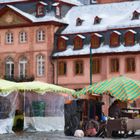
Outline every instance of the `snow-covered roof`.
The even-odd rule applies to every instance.
[[[128,2],[113,3],[105,4],[86,5],[80,6],[76,6],[71,8],[64,18],[68,23],[69,24],[65,30],[63,30],[62,34],[71,34],[75,33],[92,32],[105,31],[111,29],[123,28],[136,27],[140,26],[140,19],[132,20],[133,13],[135,10],[140,11],[140,1],[134,1],[130,2],[130,1]],[[81,26],[77,26],[76,27],[75,22],[78,17],[84,20],[83,24]],[[94,18],[97,16],[103,19],[101,21],[99,24],[93,24],[94,22]]]
[[[135,31],[131,29],[127,31],[134,33],[135,35],[136,33],[136,31]]]
[[[102,35],[98,33],[94,33],[96,36],[101,37],[102,37]]]
[[[82,3],[78,0],[58,0],[60,1],[71,4],[78,5],[82,5]]]
[[[66,22],[63,21],[63,19],[59,19],[54,16],[50,13],[51,14],[46,14],[45,16],[41,17],[39,17],[39,18],[34,15],[29,14],[25,12],[24,12],[21,10],[11,5],[8,5],[6,6],[13,10],[25,17],[30,20],[34,23],[40,22],[44,22],[53,21],[63,23],[65,24]]]
[[[60,3],[56,2],[51,5],[53,6],[58,6],[59,4]]]
[[[140,51],[140,44],[137,44],[133,46],[127,46],[127,47],[122,44],[120,46],[113,48],[108,45],[104,45],[102,44],[99,48],[93,49],[92,48],[92,52],[93,56],[95,54],[99,54],[104,53],[102,54],[109,53],[114,53],[129,52],[135,52]],[[78,50],[74,50],[73,47],[73,45],[69,45],[67,49],[67,50],[61,52],[57,52],[53,54],[54,57],[63,56],[70,56],[85,55],[89,55],[90,53],[90,46],[92,45],[88,44],[86,45],[85,46],[84,44],[83,49]]]
[[[115,30],[116,31],[112,31],[115,33],[119,35],[121,35],[121,33]]]
[[[47,4],[47,3],[40,1],[39,3],[46,6]]]
[[[80,34],[77,35],[77,36],[83,39],[85,39],[85,36],[84,36]]]
[[[68,40],[68,37],[64,36],[62,36],[60,37],[66,40]]]
[[[18,2],[27,1],[29,0],[0,0],[0,3],[7,3]]]

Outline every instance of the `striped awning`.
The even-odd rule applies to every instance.
[[[110,95],[115,97],[115,98],[120,100],[123,101],[130,101],[134,100],[139,97],[140,97],[140,82],[124,76],[120,76],[118,77],[114,77],[110,79],[108,79],[104,81],[96,83],[85,88],[80,91],[77,92],[77,95],[86,94],[86,93],[95,94],[104,94],[102,93],[110,94]]]

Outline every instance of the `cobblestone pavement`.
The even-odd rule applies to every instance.
[[[22,133],[12,134],[8,134],[0,135],[0,140],[102,140],[103,138],[92,137],[88,137],[78,138],[77,137],[65,136],[63,132],[33,132],[31,133],[24,132]],[[114,140],[118,139],[121,140],[130,140],[134,139],[136,140],[140,140],[140,135],[136,135],[135,137],[123,138],[104,138],[104,140]]]

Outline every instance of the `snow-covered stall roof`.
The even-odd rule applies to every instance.
[[[25,17],[30,20],[34,23],[40,22],[44,22],[53,21],[63,23],[65,24],[66,22],[65,23],[63,19],[59,19],[55,17],[54,16],[52,13],[48,13],[44,16],[43,17],[39,17],[39,18],[34,15],[27,13],[19,9],[14,6],[10,5],[8,5],[6,6],[13,10]]]
[[[104,4],[88,5],[80,6],[76,7],[76,6],[71,9],[67,14],[64,19],[69,23],[68,27],[61,33],[64,34],[69,34],[76,33],[91,32],[104,31],[110,29],[124,28],[131,27],[136,27],[140,26],[140,19],[134,20],[132,20],[133,13],[136,9],[136,11],[140,11],[140,1],[135,1],[131,2],[127,2],[115,3]],[[80,18],[84,20],[84,21],[81,26],[76,26],[76,19],[79,18]],[[101,18],[101,22],[98,24],[94,24],[94,18],[97,16]]]

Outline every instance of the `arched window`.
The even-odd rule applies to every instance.
[[[27,33],[25,32],[20,32],[19,35],[19,42],[22,43],[26,43],[27,41]]]
[[[37,40],[37,42],[41,42],[45,41],[45,31],[43,30],[37,30],[37,36],[36,34]]]
[[[5,62],[5,74],[6,78],[9,78],[7,79],[12,78],[14,77],[14,62],[12,58],[10,57],[8,57]]]
[[[132,30],[129,30],[129,31],[125,33],[124,37],[125,41],[125,46],[133,46],[135,42],[135,36],[136,32]]]
[[[112,47],[116,47],[120,45],[120,36],[121,34],[117,31],[115,31],[111,33],[110,36],[110,46]]]
[[[26,77],[27,75],[27,59],[25,57],[21,57],[23,58],[20,58],[19,63],[19,77],[22,78]]]
[[[14,39],[13,37],[13,33],[11,32],[7,32],[6,35],[6,44],[12,44]]]
[[[45,72],[45,57],[42,55],[38,55],[37,58],[37,76],[44,76]]]

